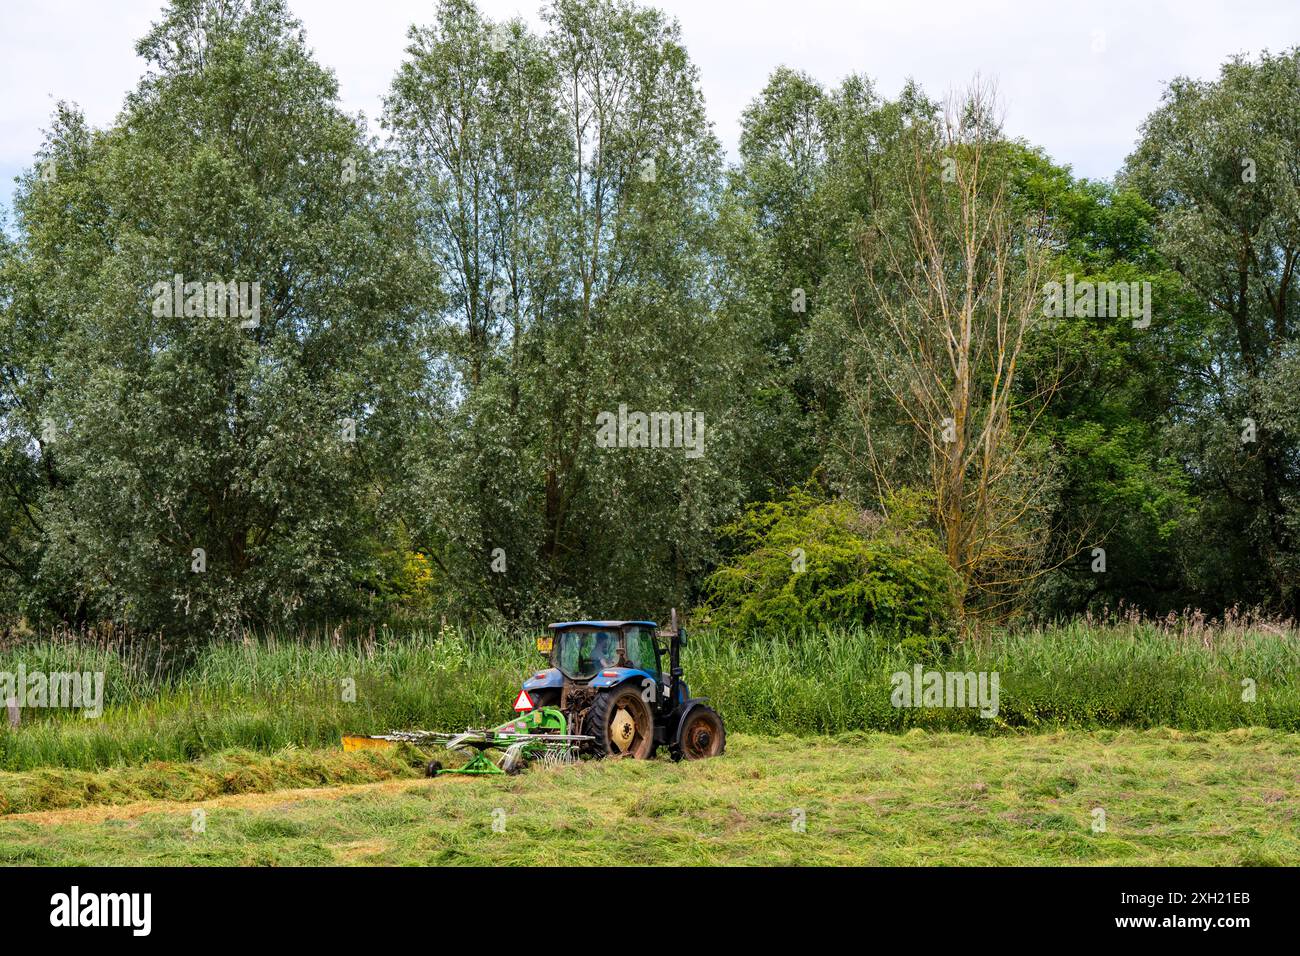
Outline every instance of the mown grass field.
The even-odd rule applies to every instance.
[[[447,629],[307,640],[264,637],[187,649],[82,634],[0,648],[0,671],[102,671],[106,677],[102,716],[57,709],[24,709],[19,728],[0,727],[0,864],[898,864],[1299,864],[1300,837],[1300,637],[1290,628],[1190,628],[1129,621],[988,634],[947,645],[865,632],[812,633],[742,641],[720,633],[693,634],[684,663],[693,692],[708,695],[727,721],[731,744],[724,759],[693,764],[610,761],[530,770],[518,778],[424,780],[416,752],[342,754],[339,735],[411,728],[450,730],[500,723],[523,678],[542,663],[526,636]],[[892,706],[890,675],[919,663],[926,669],[1000,672],[999,714],[987,720],[972,708]],[[1106,830],[1093,832],[1097,808],[1105,810]]]
[[[991,736],[914,730],[901,734],[851,733],[828,737],[734,735],[724,758],[694,763],[608,761],[530,770],[519,777],[486,779],[395,777],[375,783],[224,796],[193,803],[176,787],[159,791],[168,799],[111,806],[90,795],[82,808],[0,817],[0,862],[5,864],[298,865],[698,865],[983,865],[1300,865],[1300,737],[1259,728],[1216,732],[1127,729]],[[231,792],[258,788],[246,755],[225,765]],[[99,798],[127,801],[151,790],[126,791],[106,785]],[[0,775],[0,789],[12,794],[30,773]],[[1093,832],[1096,808],[1105,810],[1106,830]],[[343,758],[329,754],[310,757],[321,766]],[[195,808],[204,811],[203,832],[195,832]],[[196,785],[189,796],[210,796],[211,790]]]

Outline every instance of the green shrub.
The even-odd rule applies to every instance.
[[[819,499],[809,486],[794,489],[786,499],[752,506],[723,532],[741,543],[739,553],[708,578],[709,599],[705,612],[716,624],[744,631],[783,631],[803,627],[870,627],[903,634],[927,634],[947,630],[955,619],[960,593],[959,583],[932,533],[923,526],[922,500],[914,493],[897,493],[887,502],[884,515],[861,511],[845,501]]]

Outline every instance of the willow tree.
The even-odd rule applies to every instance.
[[[1158,248],[1202,305],[1202,311],[1187,309],[1179,319],[1207,344],[1206,356],[1178,369],[1185,387],[1172,431],[1195,485],[1207,498],[1187,561],[1196,584],[1213,603],[1262,602],[1294,615],[1300,607],[1300,422],[1295,400],[1300,364],[1296,357],[1300,328],[1300,128],[1295,105],[1300,101],[1300,47],[1255,59],[1233,57],[1214,80],[1175,79],[1143,126],[1141,141],[1126,165],[1125,178],[1159,211]]]
[[[92,132],[74,109],[63,110],[17,198],[17,265],[26,275],[5,316],[11,329],[42,331],[9,380],[17,413],[7,425],[27,430],[30,453],[58,471],[53,488],[36,503],[44,543],[38,576],[68,588],[63,605],[73,613],[201,634],[354,612],[365,607],[376,571],[377,499],[401,429],[421,388],[424,313],[430,294],[426,265],[413,251],[413,223],[401,184],[380,163],[359,122],[339,109],[333,75],[311,58],[301,28],[278,0],[174,0],[136,49],[150,66],[112,128]]]
[[[420,548],[433,556],[449,604],[478,604],[508,615],[541,615],[565,600],[602,613],[645,611],[684,598],[689,575],[707,560],[714,527],[734,497],[728,457],[744,384],[743,318],[722,308],[728,285],[718,277],[717,199],[722,158],[705,113],[697,71],[682,45],[678,25],[659,12],[620,0],[558,0],[543,11],[544,31],[535,34],[519,22],[491,23],[467,0],[444,0],[431,26],[417,26],[384,112],[394,150],[418,191],[424,255],[440,267],[448,329],[447,393],[427,438],[429,462],[412,514]],[[634,411],[704,412],[708,437],[704,455],[688,459],[681,449],[598,448],[597,418],[626,404]]]

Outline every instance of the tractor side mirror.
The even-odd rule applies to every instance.
[[[686,631],[683,629],[678,632],[679,642],[680,647],[686,647],[688,642],[687,643],[687,638]]]

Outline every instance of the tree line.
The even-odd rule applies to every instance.
[[[757,607],[829,607],[825,594],[851,594],[857,619],[919,619],[950,602],[958,615],[1058,617],[1122,603],[1152,612],[1242,604],[1296,614],[1300,558],[1300,425],[1295,278],[1300,237],[1300,50],[1230,60],[1214,80],[1173,79],[1112,181],[1081,180],[1035,145],[1005,136],[990,83],[936,100],[912,83],[889,99],[863,74],[831,86],[780,66],[743,113],[738,156],[728,161],[708,121],[699,78],[674,20],[629,0],[553,0],[539,29],[486,19],[469,0],[445,0],[410,32],[375,135],[338,105],[338,86],[282,0],[172,0],[136,50],[150,66],[107,129],[61,102],[0,234],[0,589],[11,626],[110,620],[192,635],[405,615],[532,623],[563,615],[644,616],[675,606],[717,607],[720,593]],[[916,579],[943,585],[902,610]],[[835,553],[833,574],[806,556]]]

